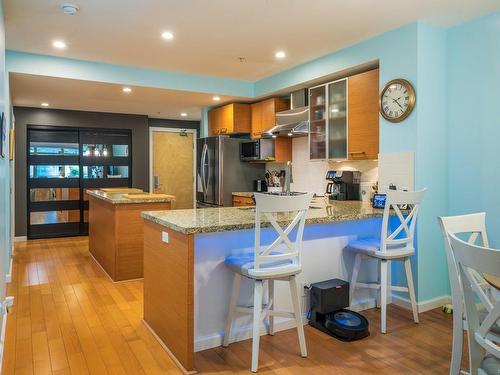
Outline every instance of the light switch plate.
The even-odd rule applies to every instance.
[[[162,231],[162,241],[166,243],[170,242],[169,241],[169,236],[168,232],[166,232]]]

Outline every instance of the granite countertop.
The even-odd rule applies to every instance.
[[[151,197],[147,197],[139,199],[131,199],[126,196],[131,195],[137,194],[138,195],[149,195],[149,193],[112,193],[106,192],[99,190],[88,190],[87,193],[92,196],[103,200],[112,204],[126,204],[149,203],[162,203],[174,201],[176,197],[169,195],[166,197],[155,197],[153,194]]]
[[[255,210],[251,207],[222,207],[220,208],[188,209],[165,211],[150,211],[142,212],[141,216],[145,219],[179,232],[186,234],[204,233],[230,231],[254,228],[255,216]],[[371,204],[359,201],[337,201],[327,204],[324,197],[314,199],[306,217],[306,224],[314,224],[358,220],[383,216],[383,209],[373,209]],[[291,219],[291,214],[280,214],[277,222],[288,223]],[[263,223],[263,226],[269,226],[269,223]]]

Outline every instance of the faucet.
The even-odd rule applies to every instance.
[[[290,183],[294,182],[293,181],[292,170],[292,165],[291,161],[288,161],[286,166],[285,175],[285,187],[286,195],[291,195]]]

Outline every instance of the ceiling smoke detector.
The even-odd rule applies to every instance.
[[[76,14],[79,10],[79,8],[77,5],[69,3],[64,3],[60,6],[63,12],[68,15],[72,15]]]

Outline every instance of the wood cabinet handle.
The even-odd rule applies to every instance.
[[[366,152],[364,151],[352,151],[354,152],[349,152],[349,154],[366,154]]]
[[[227,128],[221,128],[220,131],[221,134],[227,133]]]

